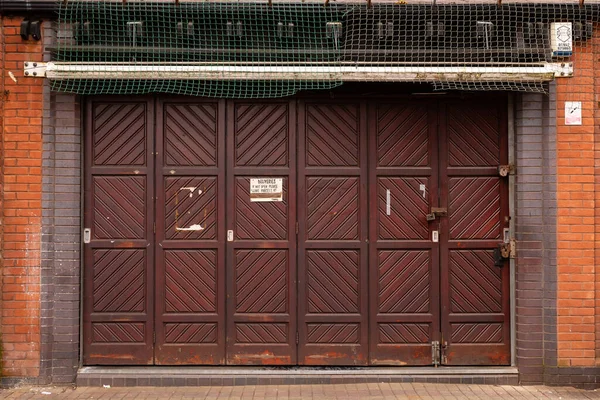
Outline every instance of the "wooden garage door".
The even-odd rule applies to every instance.
[[[429,102],[374,104],[370,110],[370,212],[370,327],[371,363],[377,365],[432,365],[432,342],[440,339],[440,280],[439,243],[432,242],[432,232],[437,229],[435,223],[430,223],[426,217],[433,207],[439,207],[439,187],[437,107]]]
[[[284,101],[256,102],[233,101],[228,103],[227,155],[227,228],[229,232],[227,260],[228,284],[227,319],[227,360],[228,364],[255,365],[287,365],[296,363],[296,236],[295,232],[296,212],[295,141],[295,102]],[[250,195],[250,186],[252,179],[281,179],[282,187],[281,201],[256,201]]]
[[[440,219],[442,336],[441,341],[443,352],[442,363],[449,365],[510,365],[509,282],[509,271],[508,260],[504,260],[500,267],[494,265],[494,250],[503,240],[504,230],[509,228],[508,179],[499,176],[498,165],[508,165],[507,127],[506,105],[500,101],[483,103],[462,101],[463,102],[440,104],[440,203],[448,209],[448,216]]]
[[[432,343],[440,342],[439,363],[447,365],[505,365],[510,363],[508,262],[496,267],[493,255],[509,225],[507,180],[498,176],[498,165],[507,163],[506,108],[502,101],[420,102],[303,99],[259,101],[167,99],[90,100],[86,141],[85,222],[92,235],[85,249],[84,364],[244,365],[432,365]],[[250,187],[261,181],[281,182],[281,197],[264,202]]]
[[[362,102],[307,102],[300,102],[299,113],[299,123],[298,225],[299,262],[298,285],[299,301],[298,305],[299,363],[306,365],[365,365],[368,361],[368,313],[367,260],[368,242],[366,116],[366,104]]]
[[[156,315],[155,332],[155,364],[167,365],[186,364],[216,365],[225,363],[225,272],[223,267],[225,260],[225,226],[222,222],[225,218],[225,115],[224,101],[207,101],[183,99],[158,101],[156,124],[156,206],[155,311]]]
[[[123,101],[113,100],[89,102],[87,106],[87,134],[85,148],[86,169],[84,226],[91,231],[89,241],[85,246],[84,259],[84,363],[116,365],[125,364],[153,364],[153,300],[154,245],[153,222],[154,211],[153,142],[153,102],[142,99],[130,99]]]
[[[375,365],[432,365],[432,343],[440,343],[436,361],[443,365],[510,365],[509,274],[508,261],[504,259],[497,267],[493,255],[509,226],[508,209],[508,180],[499,176],[498,165],[508,164],[505,102],[461,102],[374,104],[370,112],[370,316],[370,362]],[[426,216],[437,210],[441,212],[430,218]]]

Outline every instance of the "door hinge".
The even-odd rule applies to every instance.
[[[432,365],[437,368],[440,364],[441,351],[440,346],[440,342],[438,341],[432,341]]]
[[[153,344],[157,343],[156,342],[156,332],[153,332]]]
[[[299,232],[299,225],[297,221],[295,224],[295,232],[297,236]]]
[[[299,332],[296,332],[296,344],[299,344]]]
[[[153,233],[156,233],[156,224],[154,221],[153,226]]]

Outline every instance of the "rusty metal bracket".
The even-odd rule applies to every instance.
[[[447,208],[436,207],[432,207],[431,209],[431,213],[427,214],[426,217],[427,221],[433,221],[438,217],[448,216],[447,215]]]
[[[441,350],[439,341],[433,341],[431,342],[432,348],[432,365],[437,368],[440,364],[440,352]]]
[[[506,260],[516,258],[515,244],[515,240],[511,240],[507,243],[503,243],[498,245],[498,247],[494,249],[493,255],[494,261],[494,265],[499,268],[504,267]]]
[[[573,77],[574,71],[572,62],[562,62],[560,63],[548,63],[547,65],[548,69],[554,73],[554,77]]]
[[[506,259],[510,259],[511,247],[510,243],[507,244],[505,243],[500,245],[500,251],[502,258]]]
[[[447,354],[448,343],[447,341],[443,341],[440,348],[440,356],[441,364],[447,365],[448,363],[447,357],[446,352]]]
[[[510,174],[514,174],[516,173],[516,169],[514,165],[515,164],[508,164],[506,165],[499,165],[498,168],[498,172],[501,177],[506,177],[510,175]]]
[[[40,62],[25,62],[24,65],[24,75],[27,77],[45,77],[46,75],[46,63]]]

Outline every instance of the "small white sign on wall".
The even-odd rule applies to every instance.
[[[565,125],[582,125],[582,117],[581,102],[565,102]]]
[[[551,28],[550,37],[551,41],[552,55],[555,57],[567,57],[572,55],[573,51],[573,31],[571,22],[554,22],[550,24]]]

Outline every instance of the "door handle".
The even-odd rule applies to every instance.
[[[433,221],[438,217],[448,216],[447,215],[447,208],[436,207],[432,207],[431,209],[431,213],[427,214],[426,217],[427,221]]]

